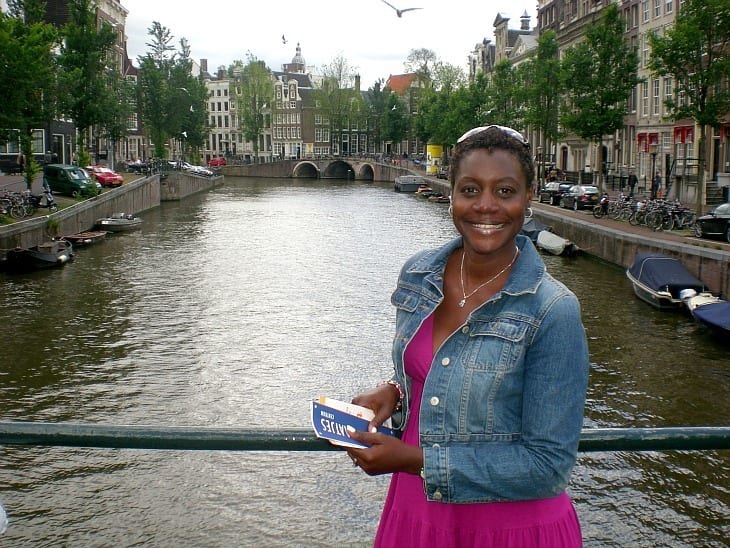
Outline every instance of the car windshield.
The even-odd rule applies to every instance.
[[[86,178],[86,174],[83,170],[79,169],[75,169],[73,170],[69,170],[68,173],[70,179],[84,179]]]
[[[587,186],[583,187],[583,193],[588,194],[598,193],[598,191],[597,187],[593,186]]]

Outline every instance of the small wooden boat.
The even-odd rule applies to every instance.
[[[87,231],[74,234],[61,236],[60,239],[70,241],[75,247],[89,245],[97,242],[103,239],[109,233],[106,231]]]
[[[449,203],[451,202],[450,197],[440,193],[435,193],[427,197],[428,201],[438,203]]]
[[[52,268],[62,266],[73,260],[74,254],[72,243],[61,239],[57,239],[42,243],[36,246],[28,248],[18,248],[8,251],[6,255],[5,268],[11,271],[25,271]]]
[[[421,186],[428,186],[425,179],[423,177],[415,175],[402,175],[395,178],[394,186],[395,192],[417,192]]]
[[[536,242],[536,247],[537,247],[554,255],[563,256],[574,256],[579,250],[577,245],[569,240],[558,235],[548,230],[542,230],[537,233]]]
[[[117,213],[110,216],[110,217],[98,219],[95,224],[99,229],[110,232],[122,232],[132,230],[140,227],[142,223],[142,219],[131,214]]]
[[[678,309],[682,303],[681,292],[686,289],[692,289],[698,294],[708,292],[702,281],[690,274],[678,259],[657,253],[638,253],[633,263],[626,271],[626,275],[632,284],[635,295],[645,302],[659,309]]]

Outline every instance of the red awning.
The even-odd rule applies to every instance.
[[[637,134],[637,138],[638,150],[640,152],[648,152],[648,146],[647,133],[642,132]]]
[[[649,133],[648,136],[648,144],[651,146],[658,146],[659,144],[659,133]]]
[[[692,143],[694,140],[694,126],[676,126],[673,131],[675,143]]]

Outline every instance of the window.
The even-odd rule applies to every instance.
[[[659,115],[660,109],[660,81],[661,80],[657,79],[652,80],[653,102],[652,107],[653,105],[652,114],[655,115]]]
[[[660,17],[661,15],[661,6],[662,0],[654,0],[654,17]]]
[[[642,82],[642,104],[641,115],[645,117],[649,115],[649,87],[648,82]]]
[[[296,107],[296,100],[291,100],[289,105],[291,109],[295,109]]]
[[[647,66],[649,55],[649,39],[647,34],[642,35],[642,66],[645,67]]]
[[[673,95],[672,78],[670,77],[664,77],[664,102],[672,99]],[[669,109],[665,103],[663,111],[665,115],[669,115]]]
[[[219,89],[216,90],[216,94],[219,98],[221,95],[221,90]]]
[[[642,14],[642,21],[644,22],[648,22],[649,20],[650,7],[649,0],[642,0],[641,4]]]
[[[224,103],[224,110],[227,111],[229,110],[229,105],[227,101],[225,102]]]
[[[666,14],[674,12],[673,11],[673,6],[674,0],[665,0],[665,12]]]
[[[223,94],[226,98],[228,95],[228,89],[224,89],[223,92]]]

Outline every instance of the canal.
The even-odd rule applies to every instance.
[[[19,276],[0,275],[3,341],[0,357],[0,420],[82,422],[112,424],[263,428],[308,428],[308,402],[321,394],[347,399],[389,375],[394,316],[389,300],[400,266],[416,250],[439,245],[456,235],[444,207],[380,184],[227,178],[223,187],[143,213],[144,227],[138,232],[114,236],[78,252],[76,261],[62,269]],[[372,540],[389,478],[371,478],[354,469],[341,453],[158,451],[19,447],[0,446],[0,498],[11,520],[0,546],[218,546],[241,545],[292,546],[368,546]],[[571,259],[543,255],[550,271],[579,295],[592,359],[585,427],[727,426],[730,419],[728,352],[683,315],[656,311],[635,299],[621,269],[585,256]],[[586,546],[725,546],[730,535],[729,452],[622,452],[581,454],[569,488],[581,519]]]

